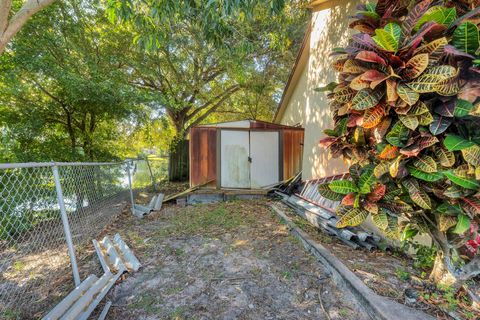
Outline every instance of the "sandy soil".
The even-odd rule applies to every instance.
[[[320,243],[333,253],[369,287],[379,295],[384,296],[413,308],[419,309],[430,314],[440,320],[453,319],[480,319],[480,313],[470,307],[469,301],[464,301],[465,293],[461,291],[456,301],[446,296],[438,295],[438,291],[433,284],[428,281],[428,270],[422,270],[415,267],[413,258],[395,250],[384,251],[380,250],[369,251],[363,248],[355,250],[335,238],[325,234],[294,213],[292,209],[279,201],[276,205],[281,207],[298,226],[305,231],[316,241]],[[414,296],[414,299],[406,298]]]
[[[266,200],[258,201],[240,201],[184,207],[170,205],[142,220],[137,220],[126,214],[116,228],[132,248],[144,267],[138,273],[130,274],[109,293],[108,298],[114,303],[106,319],[332,319],[368,319],[346,292],[336,287],[321,265],[311,257],[289,233],[286,228],[272,212]]]

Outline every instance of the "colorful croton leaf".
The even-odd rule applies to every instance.
[[[322,145],[330,149],[334,157],[342,156],[351,162],[350,179],[335,181],[320,187],[320,193],[331,200],[340,201],[338,227],[357,226],[371,214],[374,223],[388,235],[405,239],[414,234],[426,232],[439,244],[442,258],[447,265],[454,265],[452,257],[459,257],[459,248],[468,243],[471,247],[478,235],[477,231],[471,232],[469,226],[480,223],[480,4],[478,0],[443,1],[425,0],[380,0],[376,3],[361,4],[349,27],[359,32],[351,37],[347,46],[332,53],[335,68],[338,72],[338,80],[322,89],[327,92],[335,125],[333,129],[326,129]],[[400,216],[407,220],[408,228],[399,229],[396,223]]]

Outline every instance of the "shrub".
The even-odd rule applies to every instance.
[[[429,233],[438,249],[435,266],[431,276],[436,282],[459,285],[480,272],[480,255],[470,255],[470,261],[461,253],[466,243],[476,239],[480,214],[480,91],[479,0],[448,1],[379,0],[377,4],[367,3],[358,6],[359,11],[350,27],[360,32],[352,36],[347,47],[335,49],[333,54],[335,58],[334,68],[338,71],[338,83],[331,83],[319,91],[329,91],[330,107],[334,117],[335,128],[325,130],[326,137],[320,144],[329,148],[334,157],[342,156],[351,162],[350,173],[352,180],[341,180],[320,187],[320,192],[327,198],[343,201],[338,210],[339,220],[338,227],[359,225],[370,214],[377,226],[389,236],[405,240],[420,232]],[[403,223],[397,224],[401,215]]]

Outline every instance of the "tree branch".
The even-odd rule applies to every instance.
[[[27,0],[16,14],[9,21],[5,22],[5,14],[8,20],[8,15],[10,10],[11,2],[10,0],[1,0],[0,4],[9,9],[1,13],[0,18],[4,20],[0,20],[0,26],[5,26],[1,29],[0,36],[0,55],[4,51],[6,46],[10,41],[19,31],[25,24],[31,16],[40,11],[54,2],[56,0]]]
[[[480,274],[480,255],[476,255],[473,259],[462,268],[458,277],[459,280],[464,282]]]
[[[189,124],[185,130],[189,129],[189,128],[198,124],[202,121],[204,120],[220,106],[221,106],[224,101],[228,99],[231,95],[239,90],[240,90],[240,86],[237,85],[237,86],[233,88],[217,102],[212,106],[204,113],[194,121],[193,122]],[[196,111],[199,109],[195,110]]]
[[[4,33],[8,25],[8,19],[12,3],[12,0],[0,0],[0,36]]]
[[[207,108],[217,100],[219,99],[223,99],[222,102],[224,101],[225,95],[229,96],[240,89],[240,86],[237,84],[231,86],[225,90],[220,94],[209,100],[199,107],[197,108],[188,115],[186,120],[188,121],[192,119],[200,112],[205,109]]]

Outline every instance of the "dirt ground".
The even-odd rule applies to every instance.
[[[369,287],[379,295],[384,296],[413,308],[419,309],[430,314],[440,320],[453,319],[480,319],[480,314],[470,307],[464,292],[460,292],[458,297],[446,295],[439,295],[434,285],[428,282],[428,270],[422,270],[415,267],[413,259],[395,250],[384,251],[380,250],[369,251],[365,249],[354,249],[346,245],[335,238],[325,234],[294,213],[292,209],[282,203],[277,203],[292,220],[315,240],[322,244],[348,267]]]
[[[130,214],[124,213],[115,228],[131,247],[143,265],[140,271],[126,276],[124,280],[113,288],[107,298],[113,303],[106,319],[325,319],[358,320],[369,319],[356,304],[351,296],[340,288],[336,287],[319,262],[309,255],[268,207],[268,200],[255,201],[239,201],[183,207],[169,205],[141,220],[133,218]]]

